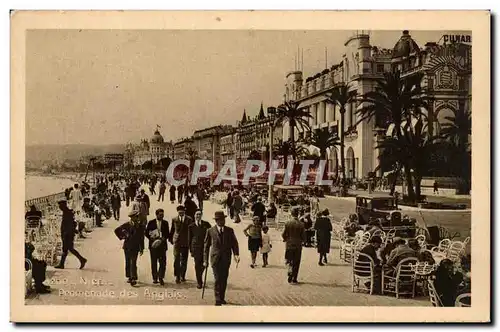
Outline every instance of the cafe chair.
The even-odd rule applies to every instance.
[[[370,295],[373,294],[374,288],[374,267],[375,265],[373,259],[369,256],[365,254],[361,253],[356,253],[352,260],[352,292],[361,291],[368,291]],[[363,258],[363,261],[360,261],[360,258]]]
[[[33,289],[33,268],[32,263],[29,259],[25,259],[25,296],[27,296]]]
[[[413,299],[415,295],[416,274],[412,266],[418,262],[417,258],[410,257],[405,259],[401,260],[397,266],[395,271],[395,275],[388,275],[386,271],[382,269],[382,294],[387,293],[394,293],[398,299],[400,295],[411,295]]]
[[[443,305],[435,288],[434,283],[432,280],[429,280],[427,284],[428,286],[429,295],[430,301],[434,308],[435,307],[443,307]]]
[[[460,294],[456,299],[455,303],[455,307],[471,307],[471,293],[463,293],[465,294]]]

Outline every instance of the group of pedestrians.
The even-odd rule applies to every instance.
[[[226,215],[221,211],[217,211],[214,216],[216,225],[212,227],[210,223],[204,220],[202,208],[203,197],[197,195],[199,207],[188,192],[184,198],[184,191],[182,190],[177,194],[182,203],[176,207],[177,214],[170,222],[166,220],[163,209],[156,209],[155,214],[155,219],[145,222],[143,218],[149,213],[149,205],[143,200],[146,195],[143,191],[137,196],[129,214],[130,220],[117,227],[114,232],[119,239],[123,241],[123,247],[125,258],[125,273],[127,280],[132,286],[136,286],[138,282],[137,257],[144,254],[145,242],[148,238],[148,249],[150,253],[152,279],[154,284],[164,285],[167,267],[167,252],[170,244],[173,251],[173,272],[176,284],[185,283],[189,257],[189,254],[193,259],[197,288],[202,289],[204,281],[203,272],[211,264],[215,282],[214,289],[216,305],[226,304],[225,295],[232,254],[239,263],[239,245],[233,230],[225,225]],[[160,183],[159,198],[162,191]],[[171,200],[173,190],[170,188]]]

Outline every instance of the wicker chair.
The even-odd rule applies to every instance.
[[[433,247],[431,250],[432,252],[436,252],[447,255],[449,249],[451,245],[451,240],[447,239],[444,239],[440,241],[437,247]]]
[[[417,235],[415,239],[416,240],[418,244],[421,249],[426,249],[427,247],[426,239],[425,235],[419,234],[421,235]]]
[[[375,281],[374,274],[374,267],[375,265],[373,259],[369,256],[365,254],[361,253],[356,253],[352,261],[352,292],[360,290],[368,291],[370,295],[373,294]],[[367,282],[369,282],[369,286],[364,285]],[[363,261],[360,261],[360,257],[364,259]]]
[[[27,264],[28,268],[25,272],[25,296],[27,296],[33,289],[33,268],[32,263],[29,259],[25,259],[25,263]]]
[[[417,258],[412,257],[406,258],[400,261],[396,268],[395,276],[386,275],[386,271],[382,271],[382,294],[387,293],[394,293],[398,299],[400,295],[411,295],[413,298],[415,295],[415,290],[416,276],[412,266],[418,262]],[[412,290],[401,291],[401,287],[405,286]]]
[[[391,229],[386,233],[386,237],[384,243],[385,244],[391,243],[394,238],[396,233],[396,229]]]
[[[340,241],[339,254],[340,260],[343,260],[344,262],[351,263],[352,261],[353,246],[353,242],[349,242],[349,237],[348,239],[347,235],[344,230],[341,230],[340,235]]]
[[[471,293],[463,293],[465,294],[460,294],[456,299],[455,303],[455,307],[471,307]]]
[[[411,265],[414,272],[415,272],[415,276],[416,280],[415,285],[416,287],[419,283],[421,286],[421,288],[424,294],[427,290],[428,289],[427,284],[430,278],[437,267],[438,266],[434,264],[430,264],[427,262],[418,262],[417,264],[413,265]]]
[[[435,288],[434,283],[432,280],[429,280],[427,284],[428,285],[429,295],[430,300],[432,305],[435,307],[443,307],[443,305]]]
[[[465,251],[465,247],[463,242],[459,241],[455,241],[453,242],[452,242],[447,252],[447,253],[446,257],[452,261],[455,262],[459,262],[461,258]]]

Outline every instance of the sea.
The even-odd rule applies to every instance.
[[[76,182],[73,180],[66,178],[50,176],[32,175],[25,175],[25,199],[27,200],[54,194],[62,192],[67,188],[72,187]]]

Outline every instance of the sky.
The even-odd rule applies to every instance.
[[[31,30],[27,32],[26,57],[26,144],[123,144],[151,137],[158,124],[166,141],[193,135],[193,131],[220,124],[237,125],[245,108],[249,116],[257,115],[262,101],[264,108],[279,105],[283,98],[286,73],[295,70],[295,56],[299,45],[304,51],[304,78],[325,69],[325,47],[327,47],[327,66],[340,62],[346,40],[355,31],[277,31],[141,30]],[[370,44],[386,48],[393,48],[403,31],[370,31]],[[447,31],[409,31],[412,37],[421,48],[429,41],[437,42]]]

